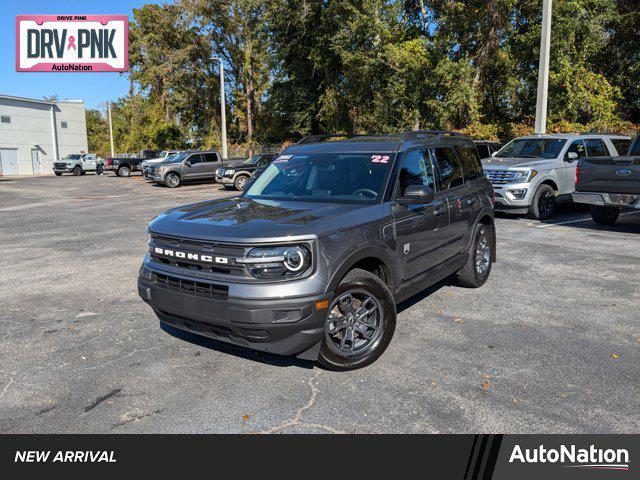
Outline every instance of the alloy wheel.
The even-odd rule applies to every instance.
[[[491,247],[488,239],[486,234],[482,233],[478,240],[476,248],[475,256],[475,260],[476,272],[481,276],[485,276],[489,268],[491,261]]]

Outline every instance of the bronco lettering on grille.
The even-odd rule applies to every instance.
[[[215,257],[211,255],[205,255],[174,250],[159,248],[161,247],[154,247],[154,253],[174,258],[191,260],[204,262],[209,263],[228,264],[228,258],[222,257]]]

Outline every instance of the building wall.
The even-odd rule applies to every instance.
[[[4,98],[0,97],[0,116],[10,116],[11,123],[0,123],[0,149],[9,148],[18,150],[19,164],[19,175],[27,175],[40,174],[39,170],[34,172],[32,161],[32,149],[38,149],[41,161],[43,174],[53,174],[52,168],[55,157],[52,133],[51,116],[51,105],[42,103],[31,102],[26,100]],[[84,101],[59,101],[54,105],[59,155],[60,160],[69,153],[86,153],[88,149],[84,105]],[[67,128],[61,128],[63,120],[67,123]]]

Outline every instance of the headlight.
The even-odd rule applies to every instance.
[[[514,176],[513,179],[513,183],[527,183],[531,181],[537,174],[538,172],[535,170],[531,170],[527,171],[517,171]]]
[[[157,169],[157,173],[160,174],[162,174],[164,172],[165,168],[166,167],[160,167]]]
[[[233,175],[235,174],[235,170],[233,169],[229,169],[225,170],[224,174],[227,175]]]
[[[291,245],[293,246],[271,247],[260,247],[252,249],[245,258],[236,261],[248,267],[251,275],[257,278],[287,278],[300,276],[308,270],[311,264],[311,254],[308,248],[301,246]]]

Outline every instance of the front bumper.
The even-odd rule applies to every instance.
[[[54,167],[53,170],[56,173],[72,173],[74,169],[70,168],[64,168]]]
[[[640,209],[640,195],[619,194],[615,194],[595,192],[573,192],[572,196],[575,203],[581,203],[599,206],[614,207],[628,209]]]
[[[261,351],[282,355],[291,355],[311,352],[317,356],[318,347],[323,337],[324,325],[328,309],[316,309],[316,303],[331,299],[332,294],[322,294],[290,299],[246,299],[229,297],[225,299],[205,297],[194,293],[163,286],[154,273],[143,268],[138,279],[138,294],[151,307],[162,322],[176,328],[225,342]],[[307,356],[302,358],[313,359]]]
[[[532,198],[536,188],[530,183],[519,183],[517,184],[509,184],[493,185],[495,196],[495,203],[494,210],[498,211],[514,213],[527,213],[532,201]],[[526,192],[522,195],[516,195],[522,191]]]

